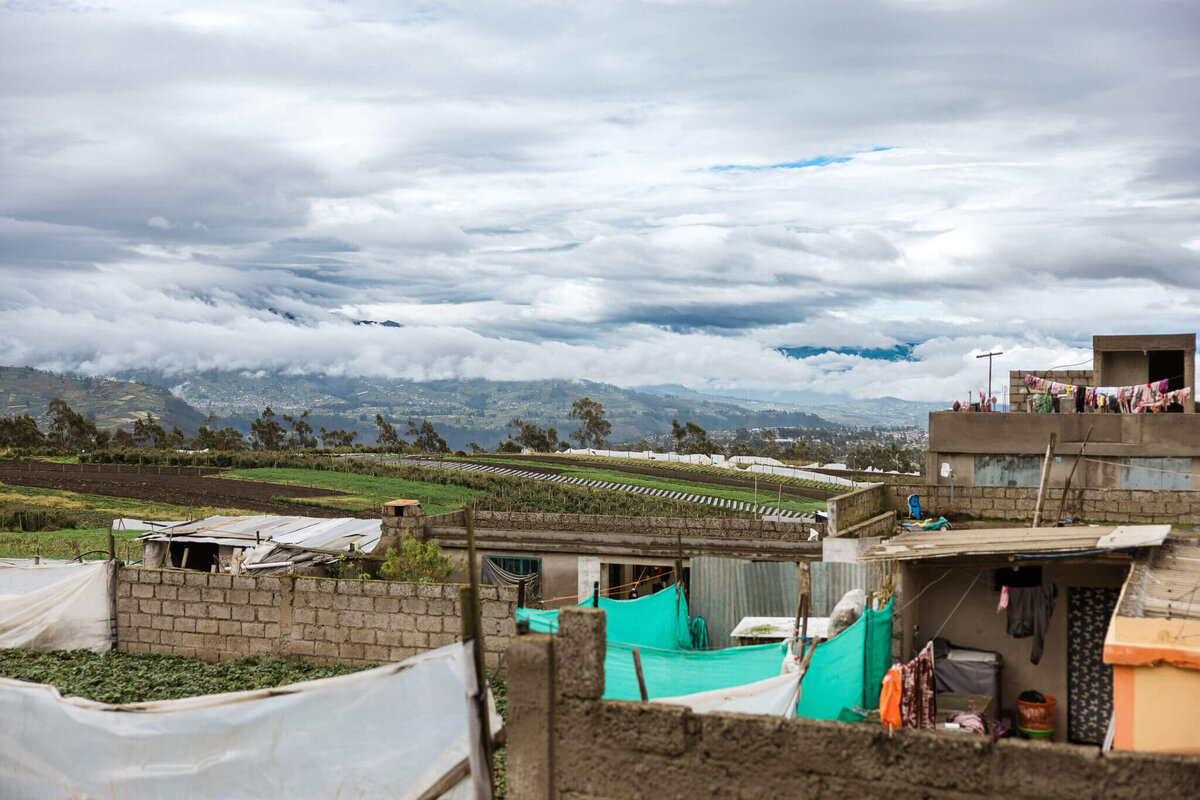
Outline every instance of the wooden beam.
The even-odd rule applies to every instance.
[[[1051,432],[1049,443],[1047,448],[1040,480],[1033,521],[1031,527],[1039,527],[1054,451],[1057,439],[1057,432]]]

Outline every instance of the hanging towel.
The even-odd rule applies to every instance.
[[[901,667],[902,689],[900,704],[900,714],[904,728],[927,730],[934,730],[936,717],[936,694],[933,652],[933,644],[931,640],[914,659]]]

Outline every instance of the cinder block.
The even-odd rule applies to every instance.
[[[337,593],[348,596],[362,595],[364,581],[359,580],[341,579],[337,581],[336,588]]]
[[[342,642],[338,648],[338,657],[346,662],[356,662],[364,660],[364,645],[350,642]]]
[[[455,613],[455,604],[449,600],[442,599],[440,600],[428,600],[426,613],[433,615],[441,615],[439,616],[451,615]],[[487,605],[485,602],[484,606],[486,609]]]
[[[374,607],[373,602],[375,598],[368,596],[353,596],[349,598],[349,609],[355,611],[372,611]]]
[[[136,575],[138,582],[150,584],[159,584],[163,583],[163,571],[159,570],[139,569],[132,570]]]
[[[242,623],[240,622],[226,620],[222,620],[218,622],[218,634],[222,636],[240,636]]]
[[[412,647],[423,651],[428,648],[428,633],[413,631],[403,631],[401,634],[402,645],[406,647]]]
[[[242,622],[242,635],[254,638],[262,638],[265,634],[265,628],[263,623],[255,622]]]
[[[254,608],[258,621],[267,622],[279,622],[280,612],[277,607],[269,606],[259,606]]]
[[[195,621],[195,632],[202,634],[217,634],[220,621],[213,619],[199,619]]]
[[[351,630],[349,638],[351,642],[362,644],[374,644],[376,640],[374,630],[367,628],[356,628]]]
[[[231,588],[238,590],[248,590],[256,588],[256,580],[254,576],[244,575],[238,576],[231,576]]]
[[[155,592],[155,586],[151,584],[145,584],[139,583],[130,585],[130,592],[133,597],[138,598],[150,598],[154,596]]]
[[[256,607],[252,606],[245,606],[239,605],[226,608],[229,612],[229,618],[239,621],[253,621],[255,618]]]
[[[363,651],[365,660],[372,663],[385,663],[389,661],[389,648],[378,645],[364,645]]]
[[[184,585],[179,587],[177,596],[180,601],[189,602],[200,602],[202,593],[200,587]]]
[[[431,648],[439,647],[453,643],[458,638],[452,633],[431,633],[429,637],[429,644]]]
[[[363,586],[363,590],[364,594],[373,597],[382,597],[388,595],[388,589],[387,582],[379,581],[367,581]]]
[[[383,596],[374,598],[373,607],[377,613],[388,614],[395,614],[400,611],[401,601],[397,598]]]
[[[416,617],[416,627],[418,631],[427,632],[441,632],[442,628],[441,617],[435,617],[425,615]]]
[[[253,605],[277,605],[277,599],[272,592],[259,590],[253,590],[249,592],[249,602]]]
[[[422,599],[412,598],[407,598],[401,601],[401,611],[407,614],[422,615],[427,612],[427,601]]]
[[[162,573],[161,582],[165,584],[180,586],[184,585],[186,581],[186,577],[185,573],[178,571],[163,571]]]
[[[196,624],[194,619],[186,617],[179,617],[174,618],[173,629],[178,632],[195,632],[196,628]]]
[[[328,641],[317,641],[313,643],[314,655],[320,657],[333,658],[337,658],[339,654],[338,645]]]
[[[417,587],[417,597],[431,599],[439,599],[443,596],[441,586],[437,584],[419,584]]]
[[[376,642],[380,645],[391,647],[396,647],[401,645],[401,634],[399,631],[387,630],[377,630],[375,633]]]
[[[227,590],[219,588],[210,588],[201,589],[201,600],[205,602],[216,603],[224,603],[228,602]]]
[[[318,591],[318,579],[310,577],[297,577],[294,583],[294,589],[297,595],[304,593]]]
[[[278,623],[270,622],[264,624],[264,637],[271,640],[277,640],[280,635],[280,627]]]
[[[364,612],[358,611],[350,611],[349,610],[339,612],[339,625],[350,628],[359,628],[364,626],[364,621],[365,617]]]
[[[292,618],[293,624],[311,624],[316,622],[317,614],[316,609],[308,608],[294,608],[292,614]]]

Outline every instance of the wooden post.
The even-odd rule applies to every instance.
[[[599,601],[599,581],[595,581],[593,587],[593,608],[598,608],[599,606],[598,599]]]
[[[115,550],[115,540],[111,521],[108,526],[107,536],[108,552],[108,557],[110,561],[115,559],[116,555]]]
[[[468,508],[464,508],[464,517],[467,535],[468,551],[468,571],[469,585],[463,591],[463,641],[473,641],[473,655],[476,677],[476,711],[480,724],[480,735],[487,775],[478,776],[479,780],[486,780],[489,798],[494,796],[493,766],[493,753],[487,697],[488,690],[484,668],[482,618],[479,591],[479,582],[473,512]]]
[[[1065,509],[1067,497],[1072,481],[1074,475],[1083,457],[1086,446],[1094,429],[1094,425],[1090,425],[1088,430],[1080,446],[1080,449],[1065,482],[1059,508],[1055,521],[1055,525],[1061,525]]]
[[[639,648],[634,647],[632,653],[636,676],[637,678],[641,700],[646,703],[648,696],[641,664]]]
[[[1041,474],[1032,527],[1037,528],[1040,523],[1053,456],[1054,451],[1057,439],[1057,433],[1052,431],[1046,453]]]

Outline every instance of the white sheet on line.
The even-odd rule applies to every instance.
[[[0,678],[0,796],[16,800],[47,797],[178,798],[340,797],[418,798],[466,758],[480,764],[482,750],[468,733],[468,700],[474,685],[470,650],[459,642],[396,664],[347,675],[269,689],[118,706],[61,696],[53,687]],[[470,792],[456,786],[455,797],[481,797],[484,786],[471,786]]]
[[[668,698],[654,698],[652,702],[689,706],[695,713],[725,712],[758,714],[794,718],[800,694],[800,684],[801,676],[797,673],[788,673],[744,685]]]
[[[102,652],[111,648],[111,570],[107,561],[81,563],[59,562],[35,565],[30,562],[0,562],[0,648],[23,648],[40,650],[85,649]]]

